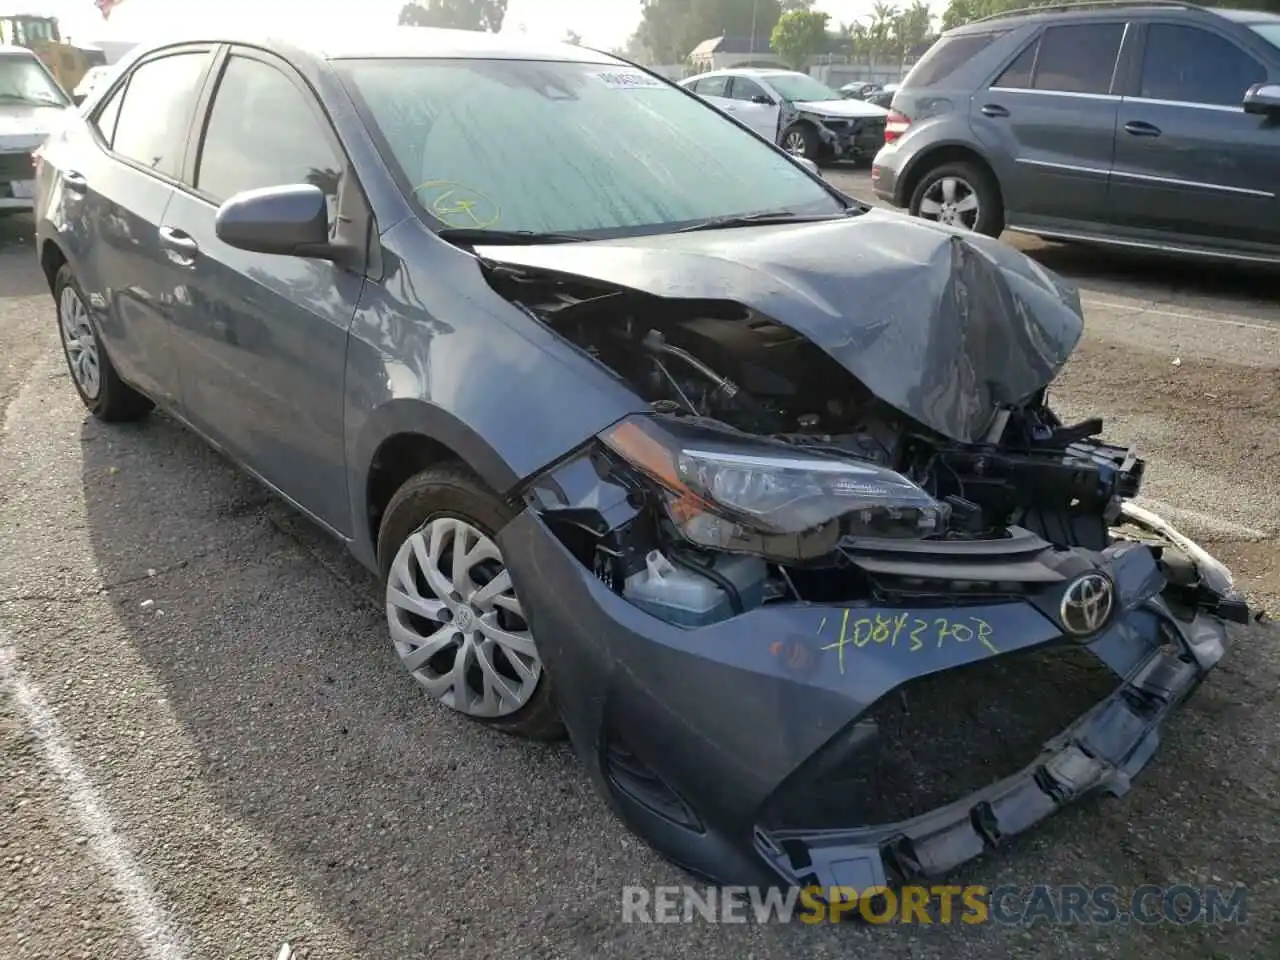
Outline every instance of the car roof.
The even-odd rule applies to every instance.
[[[313,24],[289,29],[287,36],[253,28],[183,29],[139,45],[138,56],[156,49],[181,43],[231,43],[249,45],[290,57],[301,55],[319,60],[451,58],[551,60],[626,65],[623,61],[604,53],[565,43],[539,41],[516,35],[410,26],[395,26],[352,31],[348,25]]]
[[[1030,22],[1088,20],[1098,17],[1113,17],[1119,15],[1185,14],[1215,17],[1243,23],[1280,21],[1280,15],[1258,11],[1206,7],[1178,0],[1133,0],[1068,0],[1064,3],[1014,9],[975,20],[946,32],[947,36],[989,32]]]
[[[777,68],[745,68],[727,68],[703,72],[687,78],[680,82],[686,82],[714,76],[740,76],[763,77],[782,75],[796,75],[809,76],[800,71]]]

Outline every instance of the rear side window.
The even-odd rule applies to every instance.
[[[1109,94],[1124,33],[1124,23],[1097,23],[1049,27],[1039,39],[1032,84],[1033,89],[1068,93]]]
[[[1148,26],[1139,96],[1143,98],[1212,105],[1240,106],[1249,87],[1267,80],[1267,71],[1249,55],[1218,34],[1194,27],[1158,23]]]
[[[132,73],[115,125],[112,148],[118,154],[171,177],[180,176],[184,149],[202,78],[210,57],[205,51],[171,55],[144,63]]]
[[[730,76],[718,76],[699,80],[695,85],[696,92],[703,96],[709,96],[726,97]]]
[[[957,70],[1007,31],[995,31],[986,33],[945,36],[936,41],[915,65],[901,84],[903,89],[933,86],[948,78]]]

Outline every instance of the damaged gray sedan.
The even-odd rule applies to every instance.
[[[865,887],[940,875],[1089,793],[1123,794],[1154,753],[1163,723],[1223,656],[1229,622],[1250,616],[1221,564],[1135,502],[1145,465],[1132,450],[1103,441],[1101,421],[1062,422],[1046,393],[1083,333],[1079,296],[1048,271],[999,242],[856,204],[793,159],[662,78],[581,48],[415,28],[299,44],[232,35],[140,51],[40,153],[37,248],[55,300],[72,381],[86,406],[103,420],[134,419],[159,404],[343,541],[380,579],[392,651],[428,698],[495,728],[538,739],[568,734],[601,793],[632,829],[680,866],[723,882]]]

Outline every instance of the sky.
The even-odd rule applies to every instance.
[[[166,32],[198,17],[209,15],[241,22],[256,18],[264,23],[277,18],[287,21],[305,9],[308,18],[329,17],[340,20],[351,17],[354,10],[371,22],[394,23],[404,0],[124,0],[105,22],[91,0],[0,0],[0,13],[26,12],[58,16],[63,34],[81,42],[96,40],[144,40],[150,32]],[[569,29],[576,31],[587,45],[608,49],[624,45],[639,21],[640,0],[509,0],[504,30],[521,30],[538,39],[560,40]],[[849,22],[869,13],[875,0],[819,0],[814,7],[830,14],[834,22]],[[217,14],[204,14],[213,7]]]

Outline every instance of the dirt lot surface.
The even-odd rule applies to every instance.
[[[368,577],[324,536],[168,419],[111,428],[85,418],[60,356],[49,293],[35,266],[28,219],[0,220],[0,921],[0,958],[272,959],[286,942],[308,958],[509,957],[910,958],[1280,957],[1280,717],[1278,631],[1264,625],[1239,630],[1227,659],[1169,728],[1157,758],[1128,795],[1068,810],[1002,851],[965,868],[958,884],[1116,884],[1124,894],[1144,884],[1248,885],[1248,922],[1214,930],[1201,925],[840,927],[622,923],[621,887],[689,882],[615,822],[564,746],[532,747],[479,729],[425,703],[394,663]],[[1102,414],[1110,437],[1139,443],[1150,461],[1145,498],[1224,558],[1255,602],[1280,613],[1280,305],[1275,277],[1006,238],[1081,285],[1089,326],[1055,394],[1066,415]],[[832,172],[846,190],[866,194],[864,175]]]

